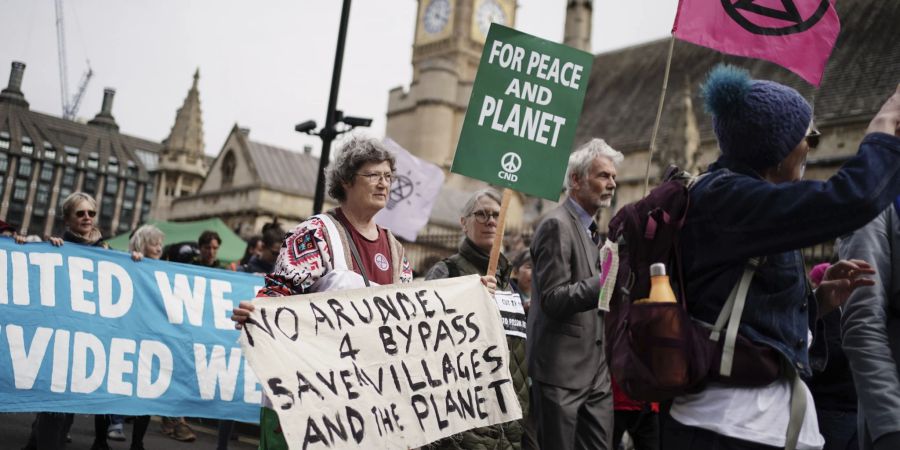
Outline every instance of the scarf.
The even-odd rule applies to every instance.
[[[87,236],[83,236],[74,232],[67,228],[66,229],[63,234],[63,240],[67,242],[71,242],[84,245],[95,246],[105,246],[101,233],[97,228],[93,228],[88,234]]]
[[[459,254],[467,261],[476,267],[480,274],[486,274],[489,261],[489,254],[484,252],[476,246],[466,237],[459,245],[458,250]],[[509,278],[511,271],[511,267],[508,260],[501,252],[498,261],[496,275],[498,287],[504,287],[508,285]]]

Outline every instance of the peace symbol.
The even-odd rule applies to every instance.
[[[513,152],[508,152],[502,156],[501,163],[503,170],[509,173],[515,173],[519,171],[521,167],[522,163],[521,159],[519,155]]]
[[[816,10],[807,19],[803,19],[793,0],[781,0],[782,9],[773,8],[759,4],[759,0],[721,0],[723,7],[732,20],[746,30],[754,34],[776,36],[793,34],[803,32],[815,26],[822,18],[830,6],[829,0],[821,0]],[[793,25],[778,27],[765,26],[754,23],[750,18],[755,15],[777,19],[792,23]]]

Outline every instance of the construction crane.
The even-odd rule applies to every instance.
[[[56,23],[60,77],[62,111],[63,111],[63,119],[74,120],[84,93],[93,74],[89,61],[87,61],[87,69],[83,75],[79,84],[78,90],[73,97],[69,100],[67,63],[65,41],[64,20],[62,0],[55,0]]]

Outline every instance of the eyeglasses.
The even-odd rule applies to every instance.
[[[388,184],[392,183],[393,176],[393,172],[372,172],[370,173],[357,173],[356,175],[363,177],[371,184],[377,184],[382,178]]]
[[[500,213],[496,211],[488,211],[477,211],[470,214],[470,216],[473,216],[477,222],[482,224],[486,224],[491,220],[489,219],[494,219],[495,221],[499,220]]]
[[[94,210],[79,210],[75,212],[76,217],[80,218],[84,218],[86,216],[93,218],[96,216],[97,212]]]
[[[805,137],[805,139],[810,149],[816,149],[819,144],[820,140],[821,133],[816,129],[812,129]]]

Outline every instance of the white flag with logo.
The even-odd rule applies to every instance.
[[[386,207],[375,216],[375,220],[378,225],[389,229],[396,235],[410,241],[415,241],[418,233],[427,223],[434,204],[445,178],[444,174],[440,167],[414,156],[390,138],[384,138],[384,144],[396,156],[396,172]]]

